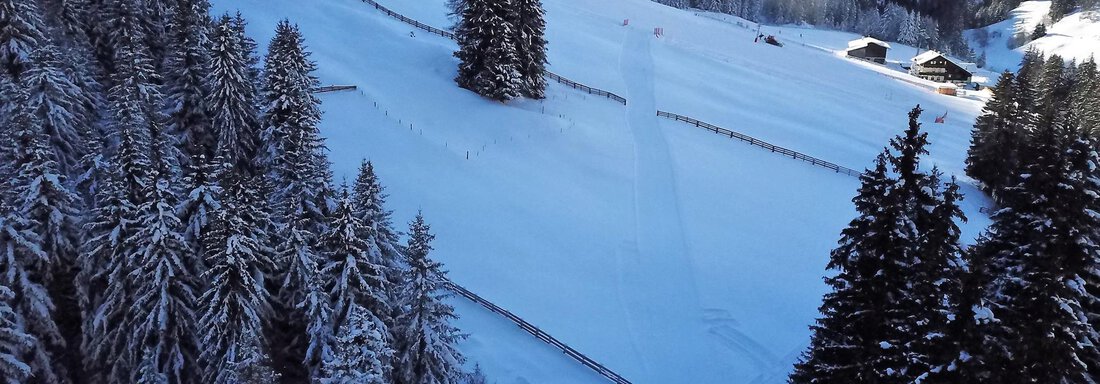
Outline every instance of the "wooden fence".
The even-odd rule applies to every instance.
[[[754,138],[750,136],[704,122],[688,117],[672,113],[662,111],[658,111],[656,115],[692,125],[697,127],[706,129],[720,135],[727,136],[732,139],[737,139],[747,143],[797,160],[801,160],[809,163],[812,165],[825,168],[835,172],[858,178],[862,172],[814,157],[810,156]]]
[[[335,85],[331,86],[323,86],[313,89],[313,93],[325,93],[357,89],[357,86],[351,85]]]
[[[573,81],[552,72],[548,70],[544,70],[545,76],[557,82],[578,90],[591,94],[607,98],[621,104],[626,105],[627,101],[625,98],[614,93]],[[451,32],[430,26],[395,12],[385,7],[373,0],[361,0],[389,16],[417,28],[452,40],[456,39],[455,34]]]
[[[563,351],[563,353],[616,384],[631,384],[631,382],[597,362],[563,343],[537,327],[508,311],[490,302],[459,285],[449,280],[444,280],[446,287],[463,297],[486,308],[491,311],[504,317],[511,321],[527,332],[544,342]]]

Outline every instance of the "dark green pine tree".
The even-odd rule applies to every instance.
[[[211,118],[212,126],[217,138],[217,153],[233,165],[235,170],[246,175],[257,175],[264,174],[257,159],[259,146],[261,139],[256,84],[251,72],[255,53],[246,42],[247,38],[228,15],[222,15],[214,25],[210,34],[211,46],[211,68],[207,83],[211,92],[208,103],[212,113]]]
[[[328,166],[317,125],[320,118],[319,100],[311,93],[319,81],[311,74],[316,66],[307,56],[300,31],[284,19],[278,26],[265,61],[264,99],[268,107],[262,119],[264,126],[263,144],[266,149],[263,162],[269,171],[274,192],[270,200],[275,209],[274,219],[279,225],[275,263],[276,269],[271,277],[269,291],[274,297],[275,317],[272,322],[271,343],[281,348],[271,351],[276,368],[285,380],[296,382],[306,380],[316,369],[321,356],[315,347],[328,340],[318,340],[322,328],[310,323],[318,314],[325,312],[322,289],[318,277],[321,252],[317,238],[325,231],[329,194]]]
[[[459,47],[455,55],[460,61],[456,81],[458,85],[488,98],[503,102],[519,96],[523,87],[517,38],[518,33],[514,21],[519,19],[512,0],[469,0],[462,20],[455,32]]]
[[[208,235],[204,237],[204,247],[209,268],[203,276],[209,286],[199,299],[199,326],[201,343],[204,347],[200,354],[204,365],[203,383],[230,384],[240,383],[273,384],[274,373],[267,350],[268,344],[263,331],[264,320],[270,317],[270,298],[264,283],[264,272],[271,270],[271,250],[267,245],[265,227],[253,224],[263,220],[263,210],[257,206],[256,190],[245,183],[247,179],[233,170],[233,166],[226,162],[223,166],[221,185],[225,192],[222,205],[215,211]]]
[[[513,0],[517,10],[518,20],[516,24],[517,36],[517,52],[519,59],[519,70],[522,81],[522,96],[533,99],[544,99],[547,84],[544,72],[547,62],[547,42],[545,38],[546,25],[544,11],[541,0]]]
[[[1067,244],[1068,254],[1081,254],[1085,267],[1081,275],[1087,295],[1082,304],[1092,330],[1090,342],[1091,348],[1082,357],[1089,369],[1090,377],[1100,377],[1100,354],[1096,349],[1100,344],[1100,336],[1094,331],[1100,328],[1100,261],[1100,218],[1093,213],[1100,212],[1100,157],[1096,140],[1090,137],[1086,131],[1078,125],[1068,125],[1062,134],[1066,144],[1064,154],[1069,182],[1060,191],[1063,195],[1059,200],[1066,212],[1061,219],[1065,220],[1063,236]]]
[[[182,157],[178,160],[182,165],[189,166],[184,170],[197,170],[205,165],[194,164],[200,158],[212,161],[216,155],[217,136],[211,125],[209,100],[210,96],[207,80],[210,75],[210,42],[207,37],[210,24],[208,11],[210,6],[207,0],[180,0],[174,10],[168,30],[170,31],[169,44],[165,66],[165,81],[164,114],[168,116],[167,132],[178,138],[182,149]]]
[[[331,323],[334,333],[347,322],[354,307],[362,307],[372,321],[376,322],[375,329],[389,335],[389,327],[381,320],[392,310],[387,293],[388,285],[384,267],[370,254],[372,246],[363,235],[369,233],[363,221],[356,216],[352,199],[345,188],[333,214],[327,231],[321,239],[325,255],[322,272],[333,309]]]
[[[1022,132],[1016,131],[1015,119],[1017,115],[1014,88],[1014,74],[1006,71],[1001,76],[994,90],[994,96],[986,103],[982,115],[978,117],[972,132],[971,145],[968,153],[966,170],[968,175],[981,182],[982,188],[996,199],[1000,196],[1002,191],[1014,177],[1014,171],[1019,168],[1020,157],[1019,150]]]
[[[8,111],[4,139],[9,142],[6,149],[15,151],[10,155],[12,178],[3,182],[3,187],[8,193],[0,203],[0,232],[0,245],[5,248],[0,254],[0,270],[6,271],[0,277],[0,282],[13,290],[16,294],[13,304],[14,309],[24,320],[24,330],[36,340],[35,344],[21,351],[31,368],[32,383],[52,384],[69,382],[64,363],[57,354],[65,348],[64,336],[57,325],[55,301],[49,289],[60,260],[64,255],[48,252],[53,244],[61,248],[66,240],[61,234],[48,232],[50,224],[61,224],[41,216],[42,210],[51,208],[28,200],[44,189],[36,188],[32,183],[42,181],[38,176],[50,171],[51,163],[38,122],[27,108],[27,94],[25,88],[15,86],[7,88],[14,108]],[[47,243],[41,235],[56,236]],[[60,208],[60,201],[52,201],[53,208]]]
[[[1063,114],[1068,111],[1067,105],[1072,85],[1067,77],[1066,65],[1063,59],[1057,55],[1053,55],[1045,61],[1036,89],[1037,94],[1036,103],[1040,126],[1048,126],[1061,119]]]
[[[466,360],[457,349],[456,344],[466,337],[450,323],[456,318],[453,307],[445,302],[449,295],[445,290],[445,274],[440,263],[429,259],[433,237],[423,215],[419,213],[410,225],[407,252],[410,268],[407,273],[402,297],[406,310],[399,320],[401,336],[396,345],[395,367],[397,371],[393,381],[403,384],[459,384],[463,376],[461,366]]]
[[[17,82],[21,82],[23,72],[27,69],[31,53],[38,47],[48,44],[42,20],[43,15],[36,1],[14,0],[1,0],[0,5],[0,67]]]
[[[1090,58],[1081,64],[1078,70],[1078,75],[1071,96],[1071,105],[1080,126],[1086,133],[1095,138],[1100,138],[1100,72],[1094,58]]]
[[[30,365],[23,359],[22,352],[25,348],[34,346],[38,341],[24,331],[23,320],[13,309],[15,294],[5,283],[0,283],[0,381],[7,383],[25,383],[32,374]]]
[[[400,243],[400,236],[393,226],[391,217],[392,212],[385,208],[385,200],[387,196],[371,162],[365,161],[361,165],[357,178],[353,187],[352,204],[356,217],[363,223],[361,237],[366,241],[370,262],[381,266],[385,277],[384,292],[388,309],[383,312],[374,312],[383,321],[391,332],[396,330],[395,320],[401,309],[398,304],[406,266],[402,252],[403,247]],[[380,311],[379,307],[371,309],[375,311]]]
[[[837,272],[835,276],[824,278],[833,291],[826,294],[820,309],[822,315],[811,328],[813,332],[809,349],[804,354],[788,380],[793,384],[830,384],[875,382],[879,374],[871,364],[885,346],[881,343],[884,333],[884,312],[889,296],[877,280],[885,260],[879,257],[891,244],[898,213],[891,210],[894,206],[888,202],[892,188],[897,182],[889,176],[887,156],[883,154],[877,158],[875,168],[867,170],[860,177],[862,186],[853,201],[859,214],[842,233],[840,244],[831,254],[828,268]]]
[[[41,123],[42,128],[49,138],[48,142],[56,160],[59,172],[64,175],[76,175],[80,169],[80,162],[87,153],[84,142],[88,133],[93,130],[86,106],[89,102],[84,91],[74,83],[57,48],[51,45],[46,45],[33,52],[24,76],[24,82],[31,96],[29,101],[31,109]]]
[[[56,365],[55,372],[63,376],[79,372],[81,360],[76,348],[68,348],[79,344],[81,335],[79,311],[75,289],[73,284],[76,271],[78,223],[81,215],[77,209],[79,199],[66,182],[65,176],[60,174],[51,149],[47,143],[48,137],[37,123],[20,130],[17,140],[22,144],[17,180],[19,192],[20,215],[27,220],[27,229],[39,239],[39,247],[46,257],[42,262],[34,265],[34,274],[40,277],[54,304],[52,320],[61,339],[57,340],[39,335],[40,339],[54,342],[49,351]],[[39,329],[31,328],[32,332]]]
[[[1076,182],[1069,171],[1063,149],[1067,143],[1061,137],[1063,119],[1044,127],[1035,135],[1034,152],[1036,156],[1024,169],[1017,186],[1010,189],[1012,204],[996,213],[987,241],[979,245],[990,257],[991,270],[996,277],[991,292],[992,308],[998,320],[997,327],[990,333],[997,338],[995,344],[1006,348],[991,382],[1032,382],[1037,383],[1088,382],[1086,362],[1092,360],[1096,350],[1089,342],[1091,329],[1082,306],[1087,299],[1081,278],[1095,267],[1095,262],[1080,234],[1082,213],[1063,204],[1082,191],[1070,187]]]

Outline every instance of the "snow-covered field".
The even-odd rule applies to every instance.
[[[323,95],[323,129],[338,178],[353,176],[361,157],[373,160],[391,196],[388,204],[402,222],[422,208],[438,236],[435,255],[449,267],[453,280],[506,308],[637,383],[780,383],[808,341],[809,329],[825,287],[821,280],[829,251],[854,212],[850,202],[858,181],[655,116],[655,108],[687,115],[856,169],[864,168],[892,137],[904,129],[908,110],[919,103],[928,111],[923,119],[934,143],[927,161],[960,178],[971,125],[982,106],[978,101],[932,94],[926,88],[886,76],[878,69],[811,47],[792,43],[783,48],[753,43],[753,31],[644,0],[546,0],[551,70],[578,81],[615,92],[629,99],[628,107],[552,84],[547,101],[490,102],[454,86],[454,43],[391,20],[358,0],[214,0],[218,12],[240,10],[250,22],[250,32],[264,44],[280,18],[300,24],[325,84],[356,84],[360,90]],[[461,347],[497,383],[599,383],[600,378],[475,305],[456,300],[462,328],[472,335]],[[438,27],[448,25],[443,0],[382,0],[390,8]],[[968,187],[966,237],[973,238],[988,222],[977,210],[986,201]],[[801,33],[816,46],[845,46],[850,34],[809,30]],[[652,28],[664,27],[666,37],[654,39]],[[947,124],[932,124],[933,116],[946,114]]]
[[[987,67],[992,70],[1014,70],[1018,68],[1023,55],[1028,49],[1035,48],[1048,55],[1057,54],[1068,60],[1082,61],[1094,56],[1100,56],[1100,12],[1078,12],[1067,16],[1049,27],[1046,36],[1018,47],[1011,43],[1013,36],[1020,32],[1029,36],[1040,22],[1049,22],[1050,1],[1026,1],[1011,13],[1011,17],[1007,20],[984,28],[989,34],[989,43],[984,49],[976,42],[976,30],[968,31],[967,35],[974,50],[979,53],[984,50],[987,55]]]

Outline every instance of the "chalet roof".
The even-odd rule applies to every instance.
[[[891,48],[889,44],[874,38],[868,37],[863,38],[851,41],[848,44],[848,49],[851,50],[856,49],[863,48],[870,44],[875,44],[887,48]]]
[[[937,58],[942,57],[946,58],[944,55],[936,51],[927,51],[913,58],[912,61],[916,64],[923,64],[927,62]]]

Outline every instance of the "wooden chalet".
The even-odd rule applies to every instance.
[[[875,62],[881,64],[885,64],[888,50],[891,48],[889,44],[879,40],[869,37],[865,37],[860,39],[854,40],[848,43],[847,56]]]
[[[943,83],[951,83],[959,85],[965,85],[971,82],[973,74],[961,65],[953,61],[941,53],[934,51],[928,51],[913,58],[909,74],[928,80]]]

